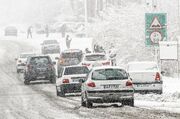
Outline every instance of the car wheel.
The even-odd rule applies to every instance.
[[[51,80],[50,78],[50,82],[53,84],[57,83],[56,82],[56,78],[52,78]]]
[[[86,101],[85,103],[84,98],[81,94],[81,106],[86,107]]]
[[[61,92],[59,92],[59,96],[64,97],[65,97],[65,93],[63,87],[61,85],[60,89],[61,87]]]
[[[60,96],[60,92],[58,90],[56,85],[56,92],[57,96]]]
[[[86,93],[86,97],[85,95],[86,99],[85,104],[87,108],[92,108],[93,107],[93,103],[88,100],[87,95]]]
[[[161,90],[157,91],[157,94],[162,94],[163,92],[164,91]]]
[[[21,70],[17,69],[17,73],[20,73],[20,71]]]
[[[25,80],[24,83],[25,85],[29,85],[30,83],[30,81],[29,80]]]
[[[130,99],[126,100],[123,100],[122,105],[126,105],[134,107],[134,99]]]

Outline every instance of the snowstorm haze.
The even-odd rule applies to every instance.
[[[4,25],[11,24],[17,24],[21,23],[26,24],[37,22],[46,22],[58,13],[61,13],[61,6],[63,6],[63,1],[65,4],[64,0],[0,0],[0,15],[1,17],[0,24]]]

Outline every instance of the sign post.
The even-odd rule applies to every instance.
[[[145,45],[148,46],[159,46],[159,41],[166,41],[167,37],[167,26],[166,13],[146,13],[145,16]]]

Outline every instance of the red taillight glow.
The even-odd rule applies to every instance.
[[[63,83],[69,83],[69,79],[63,79]]]
[[[82,63],[82,65],[86,66],[90,66],[90,64]]]
[[[96,87],[95,83],[94,82],[90,82],[86,84],[88,85],[86,86],[92,87]]]
[[[101,63],[104,65],[110,65],[110,62],[104,62],[106,63]]]
[[[133,85],[132,81],[127,80],[129,81],[126,82],[126,86],[132,86]]]
[[[155,80],[158,81],[159,81],[161,77],[160,78],[160,73],[158,71],[156,74]]]

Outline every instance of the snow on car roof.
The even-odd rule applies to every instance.
[[[154,61],[134,61],[132,62],[127,63],[130,64],[138,64],[147,63],[158,64]]]
[[[88,66],[80,65],[72,65],[70,66],[64,66],[65,68],[74,67],[86,67]]]
[[[85,54],[85,56],[98,55],[107,55],[104,53],[89,53]]]
[[[64,52],[62,53],[74,52],[82,52],[82,50],[78,49],[68,49],[61,52]]]
[[[93,72],[94,70],[107,69],[124,69],[125,71],[125,68],[117,66],[100,66],[96,67],[94,67],[92,68]]]

